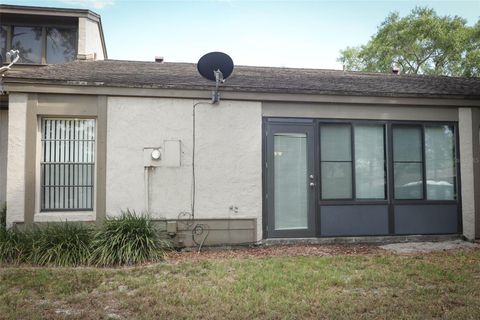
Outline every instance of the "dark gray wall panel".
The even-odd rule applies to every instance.
[[[321,214],[320,224],[321,230],[321,236],[350,236],[373,235],[381,235],[388,234],[388,209],[387,205],[350,205],[348,206],[322,206],[320,210]]]
[[[439,234],[458,233],[458,215],[456,203],[451,205],[399,205],[395,206],[395,230],[396,234]]]

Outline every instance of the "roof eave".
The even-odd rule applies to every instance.
[[[90,10],[86,9],[73,9],[65,8],[49,7],[27,6],[20,6],[14,5],[0,4],[0,13],[19,14],[42,15],[58,16],[73,17],[83,17],[88,18],[95,21],[100,21],[100,15]]]
[[[231,87],[221,87],[222,98],[234,100],[279,101],[318,102],[341,103],[370,104],[418,105],[439,106],[453,106],[458,107],[463,106],[480,107],[480,96],[399,94],[394,93],[388,94],[348,92],[319,91],[307,90],[300,91],[270,90],[255,90],[251,88]],[[5,92],[45,93],[58,94],[76,94],[124,96],[164,97],[187,98],[209,98],[212,87],[204,85],[184,85],[147,86],[141,85],[136,86],[107,83],[93,83],[85,81],[77,81],[73,83],[13,78],[5,78]]]

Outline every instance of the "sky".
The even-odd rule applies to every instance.
[[[163,56],[167,62],[191,62],[196,63],[203,54],[213,51],[223,51],[231,56],[236,65],[270,66],[285,67],[335,69],[342,69],[342,65],[337,60],[340,51],[348,46],[364,45],[376,32],[377,28],[390,12],[397,11],[402,16],[406,15],[416,6],[424,6],[434,8],[439,15],[462,16],[471,26],[480,19],[480,0],[460,1],[307,1],[266,1],[216,0],[206,1],[116,0],[5,0],[0,3],[10,4],[74,8],[87,8],[101,15],[109,59],[154,61],[155,56]]]

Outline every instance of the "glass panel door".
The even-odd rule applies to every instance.
[[[268,204],[268,229],[269,237],[303,237],[314,236],[314,212],[315,182],[313,166],[313,125],[285,124],[269,124],[267,139],[267,156],[268,190],[267,194]]]

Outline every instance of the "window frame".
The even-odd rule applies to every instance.
[[[319,118],[297,117],[263,117],[268,122],[275,123],[280,122],[285,124],[289,124],[308,121],[314,121],[315,129],[315,134],[318,140],[314,147],[316,159],[315,176],[315,180],[317,187],[317,203],[319,206],[326,205],[375,205],[386,204],[400,205],[457,204],[461,203],[461,188],[460,163],[458,121],[412,120],[394,120],[372,119]],[[357,199],[354,197],[350,199],[321,199],[321,192],[320,143],[320,130],[319,126],[322,124],[352,124],[352,134],[355,125],[384,125],[385,183],[385,199]],[[422,149],[424,168],[425,166],[425,159],[424,128],[427,126],[451,126],[454,132],[455,164],[455,199],[445,200],[426,199],[426,188],[423,199],[395,199],[394,195],[393,156],[393,136],[392,127],[395,125],[416,125],[422,127]],[[355,170],[354,166],[355,160],[352,158],[352,191],[355,192]],[[354,137],[352,137],[352,149],[354,146]],[[424,171],[424,179],[426,179],[426,174]],[[423,187],[427,188],[425,182]],[[352,157],[355,155],[353,150]],[[357,195],[353,192],[353,196]]]
[[[97,198],[97,184],[98,148],[98,121],[97,117],[89,116],[55,116],[45,115],[38,117],[37,142],[37,158],[36,165],[38,174],[37,177],[38,181],[36,191],[37,195],[36,208],[36,215],[41,219],[43,214],[47,217],[59,215],[60,219],[64,214],[65,218],[69,218],[68,214],[83,215],[89,216],[95,212],[96,212]],[[94,154],[92,163],[93,167],[91,171],[91,177],[92,181],[91,188],[91,208],[56,208],[44,209],[43,199],[44,199],[42,163],[43,155],[43,120],[93,120],[95,124],[94,131],[93,150]]]
[[[0,23],[0,28],[5,28],[5,38],[4,42],[5,48],[5,53],[9,51],[9,39],[11,43],[10,31],[10,27],[6,25],[1,25]],[[7,61],[6,53],[4,56],[3,51],[0,51],[0,55],[1,53],[4,60],[2,61],[0,61],[0,65]]]
[[[389,180],[388,173],[388,164],[389,160],[388,153],[388,146],[387,142],[388,138],[387,133],[387,123],[381,122],[374,122],[372,121],[358,122],[359,121],[352,123],[352,148],[353,156],[355,156],[355,126],[382,126],[383,130],[383,162],[384,182],[384,186],[383,199],[377,198],[357,198],[356,193],[356,169],[355,165],[356,157],[353,158],[353,162],[354,172],[353,170],[354,177],[353,184],[354,182],[355,197],[355,201],[388,201],[389,197],[388,180]]]
[[[405,200],[426,200],[426,184],[425,147],[425,135],[424,124],[406,123],[392,123],[391,126],[391,156],[390,160],[392,167],[392,174],[391,178],[393,182],[392,196],[392,200],[400,201]],[[422,179],[422,198],[396,198],[395,193],[395,163],[412,163],[421,164]],[[421,161],[395,161],[393,136],[393,132],[395,127],[412,128],[420,128],[420,133]]]
[[[453,132],[453,139],[454,157],[453,161],[455,177],[453,180],[453,189],[454,199],[444,199],[440,200],[428,199],[428,184],[426,184],[426,190],[425,199],[429,201],[457,201],[460,196],[460,183],[459,179],[460,171],[459,145],[458,134],[458,126],[451,124],[431,124],[425,123],[423,124],[424,140],[424,153],[425,181],[429,180],[428,179],[427,161],[426,144],[426,131],[428,127],[437,127],[446,126],[451,128]]]
[[[42,29],[41,44],[41,64],[33,63],[26,63],[18,62],[19,65],[32,66],[47,65],[47,28],[72,29],[75,34],[75,51],[78,56],[78,36],[79,34],[78,27],[74,25],[68,24],[63,25],[61,24],[35,23],[28,23],[20,22],[16,23],[9,22],[0,25],[6,27],[7,31],[6,44],[6,53],[12,49],[13,31],[13,27],[38,27]],[[9,57],[4,57],[4,61],[0,61],[0,65],[10,63],[11,61]]]
[[[319,137],[317,148],[318,148],[318,164],[319,168],[317,173],[319,201],[319,205],[329,205],[362,204],[387,204],[389,201],[389,189],[388,185],[389,177],[388,162],[389,164],[388,151],[388,146],[387,142],[388,138],[387,131],[388,133],[388,121],[380,120],[356,119],[316,119],[318,129],[317,134]],[[335,124],[345,124],[350,126],[351,154],[352,194],[351,198],[337,199],[323,199],[322,196],[321,173],[320,134],[320,126],[322,125]],[[355,138],[354,129],[356,125],[383,125],[384,167],[384,172],[385,176],[384,183],[384,199],[377,199],[357,198],[356,193],[356,179],[355,156]]]
[[[356,184],[355,176],[354,159],[355,154],[354,151],[354,147],[353,124],[346,122],[325,122],[321,121],[323,122],[318,122],[318,159],[319,171],[318,178],[319,184],[318,182],[319,197],[321,201],[350,201],[355,200],[355,196],[356,190],[355,188]],[[351,180],[351,196],[347,198],[331,198],[325,199],[323,198],[322,181],[322,163],[350,163]],[[344,125],[348,126],[350,135],[350,161],[345,160],[341,160],[331,161],[333,160],[324,161],[322,160],[321,143],[321,126],[331,126],[333,125]]]
[[[460,164],[459,137],[458,122],[456,121],[431,121],[413,120],[411,121],[389,121],[389,132],[390,130],[389,138],[390,148],[389,152],[391,159],[389,162],[389,167],[392,177],[389,182],[391,191],[390,194],[392,204],[403,205],[440,204],[461,204],[461,187]],[[414,125],[421,126],[422,138],[422,148],[423,166],[422,170],[423,174],[423,199],[395,199],[394,192],[393,159],[393,136],[392,127],[395,125]],[[454,150],[454,163],[455,167],[454,191],[455,199],[443,200],[427,199],[426,171],[425,144],[425,128],[433,126],[449,126],[453,128],[454,138],[453,136]]]

